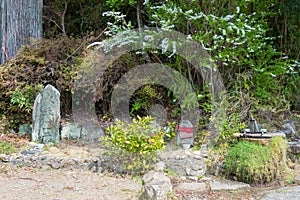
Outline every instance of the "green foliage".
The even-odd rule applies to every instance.
[[[16,88],[16,90],[10,92],[11,99],[11,103],[18,106],[18,108],[22,110],[24,112],[29,113],[32,111],[34,100],[39,91],[42,87],[42,86],[33,87],[33,86],[26,85],[24,89],[22,90],[21,90],[18,88]]]
[[[175,126],[176,128],[176,122],[167,122],[167,124],[170,130],[168,130],[170,131],[165,133],[166,138],[171,139],[173,139],[176,135]]]
[[[109,150],[109,155],[112,159],[112,162],[120,162],[123,166],[123,171],[130,173],[142,173],[149,169],[152,162],[156,160],[156,151],[164,148],[164,139],[165,131],[164,129],[155,127],[153,123],[154,122],[152,118],[147,116],[148,117],[139,117],[133,120],[132,124],[127,124],[119,120],[116,120],[116,124],[111,126],[107,130],[108,136],[103,138],[104,143],[108,146]]]
[[[296,89],[297,82],[294,77],[299,76],[299,63],[286,58],[281,52],[276,51],[272,45],[275,38],[266,36],[269,29],[267,21],[272,12],[249,12],[247,8],[248,3],[244,2],[237,3],[236,7],[229,5],[229,10],[222,0],[211,4],[219,4],[218,6],[225,6],[224,9],[214,11],[210,9],[212,5],[208,4],[205,0],[200,6],[196,4],[192,6],[180,1],[169,1],[168,4],[164,4],[157,6],[149,7],[152,18],[154,24],[158,24],[163,28],[181,30],[188,33],[193,38],[201,43],[206,51],[210,53],[217,64],[219,70],[223,75],[225,83],[228,89],[234,91],[241,90],[250,94],[258,100],[259,105],[267,105],[274,108],[288,108],[290,102],[295,100],[292,91]],[[239,80],[243,86],[242,88],[232,87],[235,83],[235,74],[239,74],[244,72],[250,72],[250,78]],[[269,5],[257,3],[257,9],[262,9]],[[184,26],[186,23],[188,27]]]
[[[290,59],[283,53],[275,49],[274,42],[278,38],[270,36],[270,19],[277,15],[278,2],[271,0],[267,2],[255,1],[244,1],[240,0],[228,3],[227,1],[189,1],[188,5],[184,0],[163,2],[147,1],[122,1],[108,0],[107,2],[114,11],[106,11],[117,18],[109,24],[117,33],[132,28],[127,26],[136,16],[122,15],[119,11],[130,8],[134,4],[143,2],[142,21],[144,15],[148,15],[143,24],[179,31],[198,41],[211,56],[221,73],[226,89],[234,101],[229,106],[229,116],[225,116],[221,119],[212,119],[223,122],[218,125],[223,139],[229,138],[234,132],[238,132],[243,125],[241,122],[248,120],[250,115],[264,108],[271,110],[290,109],[290,105],[299,101],[297,89],[299,84],[299,62]],[[177,70],[189,80],[198,98],[198,105],[194,105],[192,98],[187,98],[180,103],[181,109],[189,109],[199,106],[205,118],[201,123],[204,128],[208,121],[214,106],[211,100],[211,96],[200,74],[185,60],[179,56],[161,50],[147,55],[155,57],[155,62],[160,62]],[[138,110],[149,107],[155,100],[148,97],[146,93],[140,93],[138,98],[132,104],[131,114],[136,114]],[[172,88],[168,88],[166,101],[170,106],[170,102],[176,102],[179,98],[170,94],[170,90],[180,93],[187,90],[184,84],[175,84]],[[172,107],[170,116],[179,117],[180,112],[178,108]],[[113,45],[122,43],[121,39],[114,44],[108,42],[101,46],[109,50],[109,44]],[[150,52],[150,48],[144,51]]]
[[[17,131],[19,125],[28,122],[30,122],[32,118],[31,114],[33,107],[34,100],[39,91],[39,87],[36,87],[28,85],[23,88],[21,88],[17,87],[14,91],[13,89],[15,88],[9,88],[9,89],[6,94],[4,92],[3,94],[4,98],[0,100],[0,107],[0,112],[2,112],[1,120],[1,124],[3,131],[3,132],[7,132],[9,129],[13,129]],[[1,105],[5,105],[5,107],[2,107]]]
[[[28,85],[26,85],[23,89],[17,88],[13,91],[9,91],[6,95],[10,96],[10,102],[9,106],[7,110],[11,111],[10,115],[6,113],[6,114],[9,118],[8,126],[16,131],[17,131],[18,127],[18,125],[22,124],[26,122],[30,122],[31,120],[31,111],[32,113],[35,98],[42,87],[41,85],[34,86]]]
[[[278,35],[274,44],[276,48],[285,53],[288,57],[299,60],[300,52],[300,47],[299,43],[300,39],[300,17],[299,13],[300,5],[300,0],[286,0],[284,1],[278,1],[274,3],[272,7],[273,11],[273,16],[268,20],[271,28],[270,33],[273,35]]]
[[[228,117],[228,118],[224,120],[221,124],[222,125],[219,129],[221,135],[221,139],[225,140],[229,139],[233,139],[233,134],[241,132],[239,131],[247,126],[246,125],[246,124],[240,121],[239,116],[239,114],[235,113],[231,113]]]
[[[77,72],[77,67],[81,60],[79,56],[82,56],[83,46],[84,42],[80,39],[68,38],[64,37],[53,40],[48,40],[44,39],[39,41],[34,41],[32,45],[27,45],[20,49],[15,57],[11,59],[7,62],[0,66],[0,91],[1,95],[0,102],[0,115],[5,116],[4,126],[8,126],[4,130],[14,129],[16,132],[20,124],[31,123],[32,119],[31,111],[32,111],[34,101],[39,91],[48,84],[50,84],[58,88],[61,93],[62,101],[62,114],[70,113],[71,107],[71,91]]]
[[[107,131],[109,136],[105,138],[113,144],[117,146],[124,150],[136,153],[145,154],[149,152],[153,152],[160,149],[164,148],[164,142],[163,137],[165,133],[163,128],[155,128],[152,117],[147,116],[142,118],[138,116],[138,119],[133,119],[133,124],[126,124],[120,120],[116,120],[116,124],[108,128]]]
[[[10,154],[16,152],[16,149],[13,143],[4,141],[0,141],[0,154]]]
[[[116,35],[116,34],[126,30],[129,30],[133,28],[133,27],[130,20],[128,23],[125,19],[126,15],[125,15],[120,12],[108,11],[103,13],[103,16],[109,17],[114,19],[113,23],[109,22],[107,24],[107,28],[108,26],[109,30],[104,32],[108,36]]]
[[[112,8],[116,8],[118,9],[123,7],[129,4],[129,5],[133,5],[132,6],[136,4],[136,0],[106,0],[107,4]],[[141,0],[137,0],[139,1]]]
[[[149,85],[144,85],[146,86],[142,86],[139,90],[137,90],[134,95],[134,100],[133,100],[131,109],[130,114],[132,114],[132,115],[143,109],[144,111],[150,108],[151,105],[156,101],[161,101],[163,98],[161,93],[153,86]],[[146,113],[144,112],[142,113],[137,113],[140,114]]]
[[[225,171],[228,176],[235,176],[238,180],[249,183],[254,184],[260,184],[268,182],[281,180],[286,174],[288,170],[287,163],[286,153],[287,147],[287,143],[283,138],[279,137],[274,137],[267,146],[260,144],[252,142],[246,141],[242,141],[233,146],[229,148],[229,152],[225,158]]]

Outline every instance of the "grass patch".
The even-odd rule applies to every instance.
[[[238,143],[229,149],[227,156],[225,158],[225,172],[228,177],[235,176],[237,180],[252,184],[261,184],[274,181],[280,181],[285,178],[290,170],[288,167],[288,161],[286,155],[287,147],[287,143],[283,138],[279,137],[274,137],[268,145],[264,145],[252,142],[247,141],[243,141]]]

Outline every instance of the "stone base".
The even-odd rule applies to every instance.
[[[161,159],[163,163],[164,161],[165,167],[168,171],[169,170],[176,175],[180,177],[180,176],[184,176],[191,180],[198,179],[198,178],[203,176],[206,172],[206,166],[204,158],[204,153],[202,156],[200,151],[186,151],[182,149],[178,149],[180,150],[176,150],[165,152],[164,151],[161,155]]]

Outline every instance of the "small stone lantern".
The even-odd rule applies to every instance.
[[[178,127],[177,140],[177,145],[181,145],[186,149],[190,148],[193,145],[194,141],[194,128],[192,123],[188,120],[182,120],[179,125]]]

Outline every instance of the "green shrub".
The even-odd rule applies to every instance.
[[[108,154],[113,165],[123,166],[121,172],[132,173],[142,173],[149,169],[152,162],[156,161],[157,158],[156,151],[164,148],[164,136],[167,135],[164,129],[159,127],[156,127],[151,117],[148,116],[144,117],[138,117],[137,119],[133,119],[133,123],[127,124],[117,119],[115,125],[110,126],[107,130],[108,135],[102,139],[106,145],[109,149]]]
[[[38,94],[39,88],[43,88],[43,86],[34,87],[29,85],[26,85],[25,88],[24,87],[22,91],[20,88],[17,88],[13,91],[9,92],[11,98],[10,102],[15,105],[24,112],[31,112],[32,108],[35,98],[36,95]]]
[[[14,129],[16,132],[19,125],[26,123],[31,123],[32,119],[32,107],[39,90],[48,84],[55,86],[61,92],[61,109],[62,115],[67,114],[71,112],[71,92],[77,72],[78,65],[81,61],[82,52],[84,51],[85,41],[84,39],[78,39],[62,37],[50,40],[43,39],[36,41],[31,45],[26,45],[19,49],[18,53],[7,62],[0,66],[0,115],[5,116],[5,130]]]
[[[269,144],[265,146],[261,144],[256,143],[247,141],[243,141],[238,143],[229,149],[229,151],[225,159],[225,170],[228,176],[234,176],[240,181],[246,182],[252,184],[260,184],[282,179],[288,170],[287,163],[286,153],[287,147],[285,140],[280,137],[276,137],[271,140]]]
[[[16,149],[13,143],[4,141],[0,141],[0,154],[10,154],[16,152]]]
[[[150,85],[147,85],[143,86],[138,90],[135,93],[135,97],[133,100],[132,106],[131,107],[130,114],[134,116],[135,114],[135,113],[139,114],[143,114],[146,112],[141,112],[142,109],[146,110],[150,108],[150,107],[156,99],[161,101],[163,99],[162,95],[154,86]]]
[[[37,95],[39,90],[39,86],[25,85],[23,88],[19,87],[7,89],[7,93],[2,95],[3,99],[0,99],[0,117],[1,129],[4,133],[8,132],[12,129],[17,132],[18,130],[18,125],[26,123],[31,122],[32,118],[31,113],[36,95]],[[0,86],[1,88],[1,83]]]

